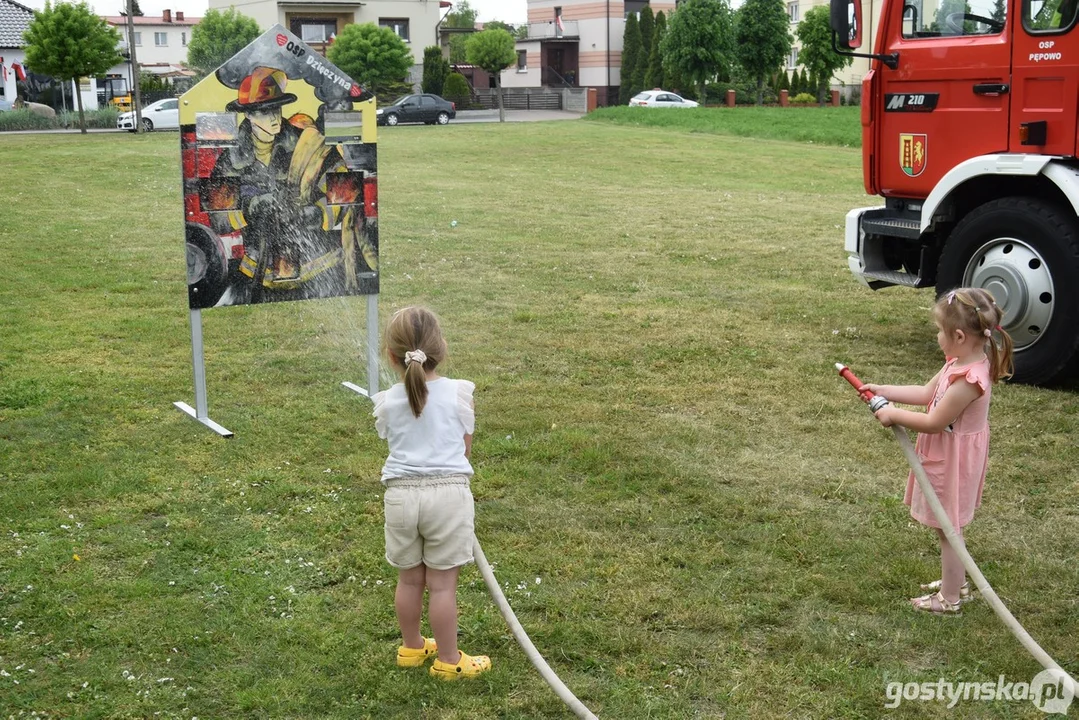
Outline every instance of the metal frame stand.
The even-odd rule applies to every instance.
[[[358,394],[369,398],[379,391],[378,369],[379,365],[379,330],[378,307],[378,294],[367,295],[367,377],[368,385],[366,389],[348,381],[343,381],[342,385]]]
[[[210,419],[208,415],[208,410],[202,332],[201,309],[191,309],[190,318],[196,401],[196,409],[183,402],[178,401],[173,404],[183,412],[225,438],[233,438],[233,433]]]

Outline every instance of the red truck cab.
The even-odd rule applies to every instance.
[[[1079,105],[1079,31],[1076,27],[1078,0],[884,0],[870,70],[862,81],[863,177],[867,193],[883,196],[884,206],[852,210],[847,217],[845,242],[850,270],[872,289],[890,286],[934,287],[938,294],[961,285],[988,288],[1004,310],[1004,325],[1016,343],[1016,380],[1033,383],[1056,383],[1074,375],[1079,366],[1079,165],[1076,161]],[[850,54],[861,45],[862,0],[832,0],[831,15],[837,52]]]

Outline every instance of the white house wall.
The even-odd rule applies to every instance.
[[[3,99],[9,102],[14,102],[16,98],[16,74],[11,64],[16,63],[25,68],[25,55],[24,51],[20,49],[0,48],[0,55],[3,59],[3,64],[7,71],[6,81],[0,71],[0,84],[4,89]]]
[[[541,67],[540,63],[541,53],[541,43],[537,41],[518,41],[515,46],[517,51],[526,51],[526,69],[522,71],[517,68],[516,64],[503,72],[500,81],[503,87],[511,88],[541,87]]]

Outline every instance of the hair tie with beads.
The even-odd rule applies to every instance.
[[[991,330],[987,327],[983,332],[984,336],[990,339],[991,335]]]

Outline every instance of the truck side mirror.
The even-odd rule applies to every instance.
[[[836,34],[836,42],[839,49],[850,50],[860,48],[862,43],[862,13],[861,0],[831,0],[830,10],[831,28]]]

